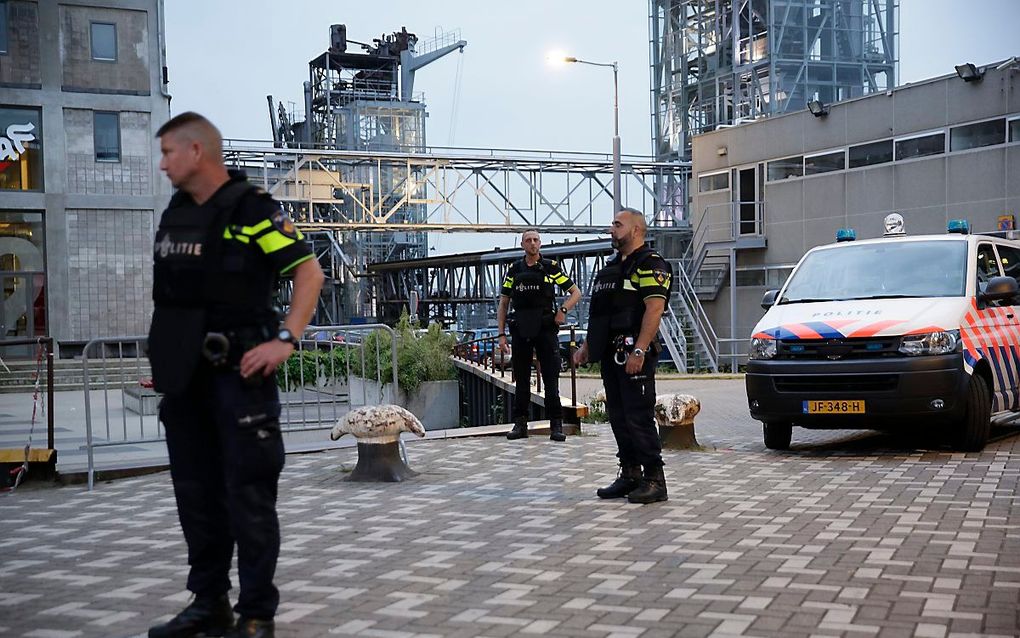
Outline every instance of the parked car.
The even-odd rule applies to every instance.
[[[478,328],[465,331],[459,344],[469,350],[464,354],[466,358],[472,361],[481,363],[491,356],[498,345],[498,340],[494,338],[499,334],[498,328]]]

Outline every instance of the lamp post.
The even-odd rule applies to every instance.
[[[618,82],[618,64],[615,60],[611,63],[601,63],[588,61],[569,56],[563,56],[562,61],[568,63],[576,63],[594,66],[612,68],[613,72],[614,100],[614,126],[613,149],[613,188],[614,216],[621,208],[621,177],[620,160],[621,142],[619,132]]]

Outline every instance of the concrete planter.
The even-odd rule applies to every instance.
[[[431,381],[423,382],[410,397],[402,390],[394,397],[392,383],[381,384],[377,381],[360,378],[352,375],[349,381],[349,394],[351,406],[394,404],[402,406],[419,418],[427,430],[445,429],[459,427],[459,383],[455,380]]]

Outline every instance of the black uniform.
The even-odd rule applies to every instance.
[[[645,309],[645,299],[656,297],[669,298],[672,272],[668,263],[651,249],[643,245],[622,262],[619,253],[596,275],[592,290],[587,338],[589,360],[599,362],[606,395],[606,409],[618,448],[618,456],[622,465],[661,468],[662,464],[660,439],[654,423],[655,385],[654,377],[659,353],[658,343],[654,339],[646,354],[641,371],[636,375],[628,375],[625,370],[626,357],[639,334]]]
[[[528,266],[525,259],[515,262],[510,268],[502,285],[501,294],[511,299],[513,313],[509,323],[512,347],[511,360],[516,382],[513,416],[515,422],[527,422],[530,410],[530,379],[532,358],[536,355],[540,364],[545,391],[546,416],[552,421],[561,422],[562,412],[558,383],[560,365],[558,327],[555,322],[555,285],[565,292],[573,288],[574,284],[562,271],[557,261],[541,258],[532,266]]]
[[[231,173],[231,180],[200,206],[187,193],[178,190],[162,216],[154,247],[154,314],[148,340],[155,388],[165,394],[158,413],[164,425],[180,521],[188,547],[189,576],[187,586],[200,600],[224,595],[231,587],[228,575],[235,542],[238,548],[239,597],[235,610],[244,618],[273,619],[280,595],[272,582],[281,543],[276,508],[278,478],[285,461],[279,423],[280,405],[274,375],[245,382],[237,369],[242,354],[255,345],[276,337],[278,321],[271,302],[278,276],[314,256],[280,206],[269,195],[249,184],[242,174]],[[209,360],[222,349],[206,338],[209,333],[223,334],[229,341],[229,350],[217,365]],[[204,356],[203,344],[212,345]]]

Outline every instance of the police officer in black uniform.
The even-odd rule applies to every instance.
[[[601,374],[606,394],[606,409],[617,444],[621,470],[616,480],[610,485],[597,491],[600,498],[627,498],[634,503],[648,503],[667,500],[660,439],[654,422],[655,388],[654,378],[659,352],[657,335],[661,318],[669,298],[672,272],[668,263],[644,243],[646,225],[643,213],[624,207],[615,217],[610,230],[613,247],[619,251],[597,275],[592,289],[587,340],[575,354],[575,363],[579,365],[590,359],[601,364]]]
[[[530,382],[532,357],[537,355],[545,388],[545,410],[550,422],[550,438],[554,441],[566,441],[562,426],[562,409],[558,385],[560,365],[558,330],[570,309],[574,307],[581,298],[579,289],[563,272],[555,260],[542,258],[540,254],[541,240],[537,229],[528,229],[522,235],[521,245],[525,253],[524,258],[511,265],[503,283],[497,317],[499,332],[499,347],[504,354],[507,350],[508,309],[512,301],[513,313],[509,322],[512,347],[511,361],[516,383],[513,411],[514,427],[506,436],[511,440],[527,437],[531,395]],[[569,298],[554,312],[555,286],[569,294]]]
[[[191,112],[175,116],[158,130],[162,153],[161,167],[177,190],[162,216],[154,247],[154,312],[149,337],[149,353],[156,390],[164,394],[158,414],[164,426],[180,522],[188,547],[189,574],[187,584],[195,599],[166,623],[150,628],[150,638],[179,638],[199,635],[272,638],[279,595],[273,581],[281,541],[276,510],[278,478],[285,460],[279,424],[280,407],[274,371],[293,351],[316,306],[324,276],[314,256],[278,203],[224,166],[220,133],[206,118]],[[294,290],[290,311],[281,327],[271,300],[278,276],[294,274]],[[236,543],[240,592],[233,612],[228,597],[230,568]]]

